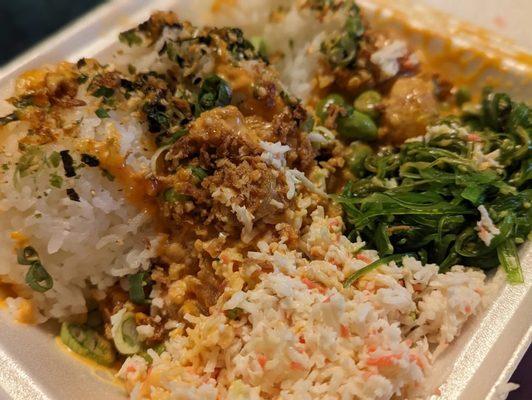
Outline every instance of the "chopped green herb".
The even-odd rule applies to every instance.
[[[107,110],[103,108],[98,108],[95,112],[95,113],[98,117],[102,119],[109,118],[110,116]]]
[[[204,179],[209,175],[208,171],[200,167],[194,166],[190,166],[191,173],[201,182]]]
[[[305,120],[301,125],[301,129],[305,132],[310,133],[314,128],[316,124],[315,120],[313,116],[309,114]]]
[[[237,28],[222,28],[217,32],[220,36],[227,44],[227,49],[236,61],[256,59],[260,56],[250,41],[245,38],[241,29]],[[211,39],[208,35],[203,41],[209,43],[210,43]]]
[[[50,155],[48,159],[51,165],[55,168],[56,168],[60,165],[61,161],[61,156],[58,151],[53,151]]]
[[[187,201],[191,199],[190,196],[179,193],[173,188],[169,188],[164,191],[163,196],[164,201],[168,202],[169,203],[174,203],[178,202]]]
[[[181,57],[178,53],[178,50],[177,43],[172,42],[170,41],[165,42],[162,52],[163,51],[165,50],[167,55],[170,60],[176,62],[180,62]]]
[[[143,110],[146,115],[148,124],[148,128],[150,132],[155,133],[166,131],[170,128],[170,119],[167,113],[167,107],[159,102],[149,102],[144,105]]]
[[[77,79],[77,80],[79,84],[83,84],[87,82],[88,78],[88,75],[84,74],[80,74]]]
[[[326,56],[329,62],[332,66],[345,67],[350,67],[354,66],[358,52],[359,44],[365,31],[360,15],[359,8],[354,4],[350,3],[348,6],[348,17],[342,30],[331,33],[321,45],[321,50]]]
[[[28,146],[24,151],[24,152],[17,162],[16,167],[16,174],[21,177],[24,177],[35,171],[46,162],[46,157],[45,155],[39,146]]]
[[[136,29],[131,29],[126,31],[119,34],[119,38],[120,42],[124,43],[131,47],[135,45],[141,45],[142,43],[142,39],[137,33]]]
[[[50,175],[50,185],[57,188],[61,188],[63,183],[63,178],[60,176],[54,173]]]
[[[113,96],[115,92],[115,90],[111,88],[103,86],[100,86],[92,95],[95,97],[100,97],[109,98]]]
[[[164,343],[160,343],[156,345],[152,348],[158,355],[160,355],[167,350]]]
[[[135,66],[131,64],[128,64],[128,72],[133,75],[136,74],[137,71]]]
[[[239,307],[235,307],[235,308],[227,310],[225,312],[226,317],[231,320],[235,320],[239,319],[242,315],[244,311],[243,309]]]
[[[232,93],[229,83],[216,75],[211,75],[204,80],[199,92],[198,99],[200,110],[204,111],[212,109],[216,107],[223,107],[228,105],[231,103]]]
[[[3,163],[5,164],[2,164],[2,168],[4,171],[8,171],[9,169],[9,165],[7,163]]]

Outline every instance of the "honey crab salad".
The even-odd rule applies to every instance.
[[[120,49],[108,65],[88,58],[26,72],[16,80],[9,111],[0,119],[0,258],[0,279],[7,309],[17,321],[38,325],[52,319],[61,322],[60,339],[71,351],[114,370],[132,399],[412,399],[434,394],[425,377],[468,320],[486,306],[501,285],[523,283],[517,248],[528,239],[531,223],[531,156],[532,112],[528,106],[490,88],[475,94],[425,70],[422,56],[406,42],[370,28],[356,4],[348,0],[266,1],[200,1],[188,13],[155,12],[146,22],[119,35]]]

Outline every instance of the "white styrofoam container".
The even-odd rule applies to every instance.
[[[424,44],[431,53],[445,42],[457,54],[466,58],[477,67],[487,60],[491,66],[495,62],[499,64],[498,70],[488,69],[482,79],[491,80],[495,77],[498,85],[527,100],[532,98],[532,65],[529,53],[496,36],[468,28],[427,7],[429,5],[490,28],[497,28],[504,34],[528,49],[532,49],[532,37],[529,33],[529,17],[532,13],[532,2],[524,0],[358,0],[375,25],[406,35],[413,43]],[[505,286],[487,309],[468,323],[461,335],[449,348],[435,366],[429,379],[430,384],[441,389],[439,398],[449,400],[495,400],[497,385],[507,382],[532,340],[532,246],[529,242],[521,251],[525,285]],[[125,399],[125,392],[121,387],[112,383],[109,376],[97,370],[93,370],[61,350],[56,343],[57,325],[50,323],[43,327],[29,327],[12,322],[5,313],[0,313],[0,399],[32,400],[103,399]],[[109,59],[118,33],[148,17],[151,11],[158,9],[181,9],[194,6],[195,0],[116,0],[105,4],[15,60],[0,70],[0,98],[7,98],[15,77],[26,70],[65,59],[73,61],[85,56]],[[443,70],[447,78],[459,77],[464,70]],[[478,35],[489,37],[489,41],[476,41]]]

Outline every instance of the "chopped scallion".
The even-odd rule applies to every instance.
[[[32,246],[27,246],[17,252],[17,260],[20,265],[30,265],[25,277],[25,281],[29,287],[38,292],[42,293],[50,290],[53,286],[53,279],[43,266],[36,250]]]
[[[63,183],[63,178],[60,176],[54,173],[50,175],[50,185],[57,188],[61,188],[61,187]]]
[[[96,115],[101,119],[109,118],[110,116],[107,110],[103,108],[98,108],[95,112]]]
[[[147,273],[143,271],[135,274],[129,275],[128,279],[129,283],[129,298],[133,303],[142,305],[148,303],[145,296],[144,287],[146,284],[145,278]]]
[[[210,176],[209,175],[208,171],[200,167],[195,166],[191,166],[190,169],[191,172],[200,182],[208,176]]]
[[[190,200],[190,196],[185,195],[177,192],[174,188],[169,188],[164,191],[163,196],[164,201],[165,201],[169,203],[173,203],[185,201]]]
[[[25,278],[25,282],[34,290],[41,293],[45,292],[53,288],[53,279],[40,262],[36,261],[31,264]]]
[[[124,312],[121,318],[117,323],[113,325],[112,334],[116,349],[122,354],[127,355],[138,353],[141,349],[141,343],[138,336],[134,315],[129,312]]]
[[[226,317],[231,320],[236,320],[240,318],[244,311],[243,309],[239,307],[235,307],[235,308],[227,310],[225,312]]]
[[[115,352],[110,342],[93,330],[79,325],[68,323],[62,323],[60,337],[63,343],[73,351],[81,356],[91,359],[101,365],[110,366],[115,362]]]

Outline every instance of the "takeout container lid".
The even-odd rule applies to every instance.
[[[436,52],[443,45],[457,56],[498,67],[487,70],[487,75],[481,79],[490,81],[529,101],[532,87],[532,73],[531,54],[522,47],[532,48],[532,38],[529,34],[528,16],[532,15],[532,3],[528,0],[488,0],[478,1],[418,0],[415,4],[409,0],[359,0],[359,4],[377,26],[392,30],[431,52]],[[429,384],[440,389],[441,395],[431,397],[450,400],[463,399],[495,399],[497,385],[507,382],[531,342],[532,336],[532,247],[529,243],[520,250],[525,284],[516,286],[505,285],[487,309],[467,323],[462,333],[436,364],[428,379]],[[39,328],[25,326],[12,322],[6,313],[0,313],[0,399],[11,398],[18,400],[55,399],[123,399],[126,395],[122,388],[112,382],[112,374],[103,369],[91,369],[61,349],[55,338],[58,330],[53,322]],[[7,98],[13,86],[13,79],[23,71],[65,59],[74,61],[85,56],[94,56],[112,61],[111,56],[118,33],[148,17],[153,10],[194,6],[194,2],[185,0],[116,0],[105,4],[15,60],[0,70],[0,97]],[[492,34],[466,26],[426,7],[426,3],[491,28],[500,24],[502,33],[517,40],[522,48]],[[459,79],[468,65],[452,70],[452,61],[445,72],[446,78]],[[0,111],[7,105],[0,103]]]

